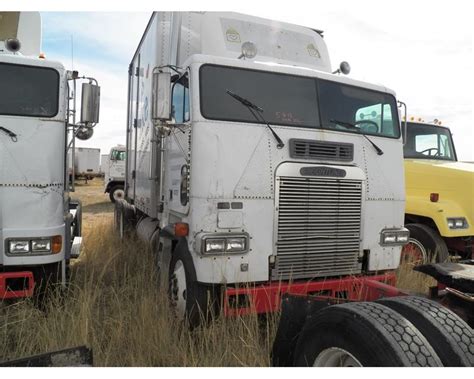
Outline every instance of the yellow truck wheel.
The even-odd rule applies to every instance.
[[[404,226],[410,231],[410,236],[409,243],[403,247],[401,258],[401,263],[405,263],[424,264],[434,262],[438,263],[447,261],[449,254],[447,246],[444,241],[434,229],[422,224],[408,224]]]

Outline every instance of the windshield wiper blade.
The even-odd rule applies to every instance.
[[[347,128],[355,130],[363,135],[367,141],[369,141],[374,148],[377,152],[378,155],[383,155],[384,153],[378,146],[363,133],[361,132],[360,128],[356,126],[356,125],[349,122],[332,119],[329,122],[340,125]]]
[[[263,113],[263,109],[250,101],[236,94],[229,90],[225,92],[238,101],[242,104],[247,107],[247,108],[253,116],[259,123],[262,122],[268,127],[277,142],[277,148],[280,149],[284,147],[285,145],[281,139],[273,129],[267,121],[266,121],[261,113]],[[256,114],[254,110],[258,112]]]
[[[229,90],[226,90],[227,93],[234,98],[240,102],[244,105],[256,110],[259,112],[263,112],[263,109],[259,107],[253,103],[246,99],[236,94]]]
[[[8,129],[1,126],[0,125],[0,130],[4,132],[11,138],[13,142],[17,142],[17,135],[13,132]]]

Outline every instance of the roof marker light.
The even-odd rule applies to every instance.
[[[238,59],[245,58],[250,59],[254,58],[257,54],[257,48],[256,46],[253,42],[247,41],[242,44],[241,49],[242,52]]]

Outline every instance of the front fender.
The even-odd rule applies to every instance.
[[[428,199],[415,196],[407,196],[405,213],[408,214],[425,217],[431,219],[436,225],[441,236],[446,237],[451,237],[474,236],[474,220],[467,213],[460,204],[453,200],[443,200],[441,199],[437,202],[432,202]],[[465,229],[452,230],[448,228],[447,219],[453,217],[464,217],[468,220],[469,228]]]

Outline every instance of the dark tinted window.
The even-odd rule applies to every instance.
[[[201,112],[204,117],[210,119],[234,121],[257,122],[247,107],[240,103],[226,92],[228,90],[251,102],[264,110],[262,114],[269,124],[334,129],[347,132],[370,134],[396,138],[400,138],[400,131],[396,101],[392,95],[367,89],[319,79],[283,74],[221,66],[203,65],[200,72],[200,92]]]
[[[257,122],[247,108],[225,92],[228,90],[250,101],[263,109],[263,116],[267,122],[274,124],[313,127],[319,127],[319,119],[317,105],[317,97],[315,81],[309,78],[265,72],[218,66],[206,65],[201,68],[200,78],[201,92],[201,111],[204,117],[211,119],[252,122]]]
[[[58,112],[59,76],[58,72],[54,69],[28,66],[22,66],[4,63],[0,63],[0,114],[9,115],[45,117],[54,117]]]

